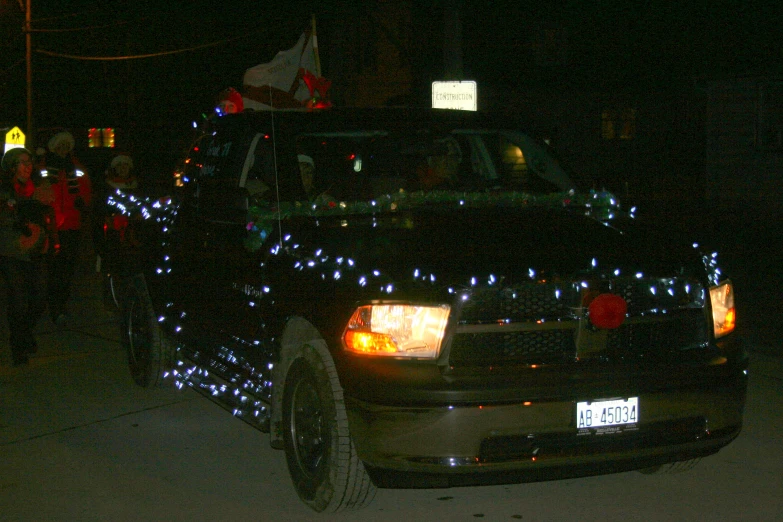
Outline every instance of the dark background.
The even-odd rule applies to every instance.
[[[668,184],[678,180],[694,189],[681,192],[705,194],[704,121],[706,110],[703,83],[716,79],[780,75],[782,62],[780,30],[783,10],[773,2],[665,1],[634,3],[615,1],[526,1],[429,0],[261,1],[256,0],[167,2],[143,0],[88,1],[32,0],[33,138],[40,146],[56,128],[117,127],[117,150],[128,150],[148,176],[168,176],[190,140],[192,122],[211,112],[220,91],[229,86],[240,89],[245,69],[271,60],[278,51],[292,47],[315,14],[323,75],[333,82],[331,93],[335,105],[429,105],[432,80],[471,79],[479,85],[479,109],[529,111],[551,127],[551,138],[580,173],[633,200],[666,193]],[[26,126],[24,10],[17,0],[0,0],[0,127]],[[634,107],[638,137],[632,144],[599,141],[602,110],[608,107]],[[651,177],[651,160],[663,148],[669,154]]]

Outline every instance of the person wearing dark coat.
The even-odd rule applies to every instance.
[[[50,239],[49,231],[53,213],[51,208],[41,200],[41,193],[31,179],[32,169],[32,154],[25,148],[14,148],[5,153],[0,164],[3,173],[0,179],[0,276],[5,286],[8,303],[7,313],[13,366],[27,364],[30,354],[36,352],[37,344],[34,335],[35,325],[44,312],[46,300],[43,266],[44,255],[49,247]]]

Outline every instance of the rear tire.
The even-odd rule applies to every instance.
[[[309,507],[318,512],[334,512],[365,507],[374,499],[376,489],[357,454],[350,435],[341,387],[332,360],[328,361],[326,366],[316,351],[307,345],[303,354],[292,363],[286,378],[283,400],[284,444],[289,473],[298,495]]]
[[[673,462],[647,468],[641,469],[639,471],[644,474],[674,474],[687,472],[694,468],[700,461],[700,458],[689,459],[689,460]]]
[[[123,295],[121,329],[121,339],[127,353],[130,372],[135,383],[145,389],[164,385],[164,375],[175,366],[175,351],[170,342],[164,337],[157,319],[147,288],[146,281],[143,275],[139,274],[129,278],[127,287]]]

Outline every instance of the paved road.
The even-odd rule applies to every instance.
[[[740,313],[756,317],[745,330],[753,343],[749,394],[744,430],[738,439],[689,473],[669,476],[647,476],[635,472],[596,477],[529,484],[429,490],[379,490],[375,502],[363,511],[336,516],[314,514],[299,502],[287,476],[283,453],[270,448],[266,437],[190,390],[142,390],[134,386],[127,373],[114,318],[101,309],[95,277],[83,274],[74,303],[74,321],[62,330],[43,320],[39,329],[40,351],[27,368],[11,368],[8,347],[0,344],[0,521],[11,521],[306,520],[382,521],[459,520],[722,520],[783,520],[783,358],[773,317],[763,318],[772,309],[763,298],[744,305]]]

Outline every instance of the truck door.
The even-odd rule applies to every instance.
[[[195,180],[196,188],[181,210],[172,243],[173,271],[170,290],[172,300],[169,329],[182,339],[189,350],[207,355],[216,351],[235,351],[239,344],[235,332],[244,330],[251,331],[253,322],[244,311],[240,297],[234,290],[243,274],[251,271],[252,261],[243,245],[246,234],[247,212],[251,197],[246,185],[247,173],[252,165],[252,147],[258,142],[259,134],[248,127],[222,128],[203,143],[202,165]]]

